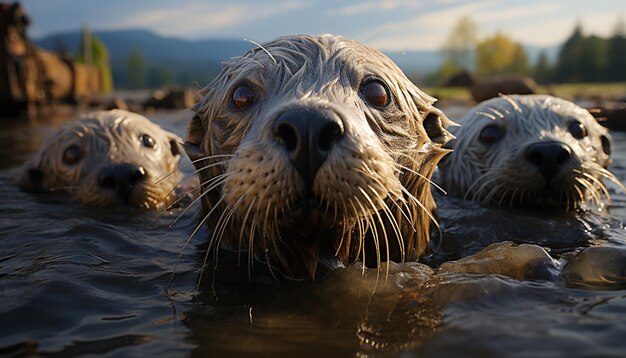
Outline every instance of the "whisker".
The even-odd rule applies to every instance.
[[[256,228],[256,216],[253,216],[252,224],[249,236],[248,243],[248,278],[251,282],[251,271],[253,267],[254,261],[253,263],[254,256],[253,249],[254,235]]]
[[[611,200],[611,196],[606,186],[603,184],[601,180],[588,173],[583,172],[582,174],[592,182],[596,184],[595,187],[598,187],[606,197],[607,201],[610,205]]]
[[[244,217],[242,225],[240,230],[238,244],[238,253],[237,264],[239,267],[240,263],[241,251],[243,235],[247,220],[252,208],[254,207],[254,205],[256,198],[254,198],[248,208]]]
[[[227,178],[228,177],[226,173],[224,173],[222,178],[213,178],[207,182],[208,183],[212,181],[215,181],[211,186],[200,195],[191,202],[178,216],[171,224],[170,222],[170,227],[176,224],[176,223],[191,207],[214,189],[223,183]],[[204,182],[201,186],[205,184]]]
[[[365,197],[370,204],[381,226],[382,231],[386,246],[386,257],[387,261],[386,272],[386,279],[388,278],[389,272],[389,258],[390,252],[388,236],[385,227],[384,223],[380,214],[374,202],[366,192],[364,189],[359,186],[358,188]],[[377,263],[380,265],[380,258]],[[374,190],[373,194],[377,194]]]
[[[257,46],[262,49],[262,50],[268,54],[275,64],[277,64],[277,62],[276,60],[268,50],[260,44],[252,40],[245,38],[244,37],[244,41],[250,42],[251,43]]]
[[[222,155],[216,155],[200,158],[184,164],[180,166],[180,170],[181,169],[190,165],[192,165],[198,162],[212,159],[220,157],[228,157],[230,158],[236,156],[233,154],[226,154]],[[168,177],[178,172],[178,169],[167,174],[163,177],[154,183],[154,185],[157,185]],[[202,168],[190,173],[194,174],[206,168]],[[221,164],[227,161],[228,160],[224,160],[213,164]]]
[[[475,185],[478,185],[482,179],[490,175],[490,172],[488,172],[478,177],[467,189],[463,199],[466,200],[468,200],[468,198],[471,193],[471,192]],[[476,194],[474,194],[473,200],[475,200],[476,196]],[[481,190],[477,191],[480,192],[480,191]]]
[[[440,227],[438,222],[434,217],[430,211],[414,196],[408,190],[403,187],[400,189],[419,206],[427,215],[430,219],[437,227],[440,231]]]
[[[187,246],[190,242],[193,237],[204,224],[209,217],[213,212],[219,205],[222,200],[221,198],[207,214],[203,218],[186,240],[179,254],[175,264],[174,269],[171,276],[167,286],[169,288],[175,274],[181,258],[183,253]]]
[[[437,189],[443,193],[445,195],[447,195],[447,193],[441,186],[437,184],[427,177],[420,173],[410,168],[405,166],[398,163],[395,163],[396,166],[407,171],[408,171],[413,174],[416,175],[425,180],[432,185]]]

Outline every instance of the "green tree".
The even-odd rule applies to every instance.
[[[153,88],[157,88],[166,85],[172,84],[174,81],[174,77],[171,70],[169,68],[161,66],[150,67],[150,69],[148,72],[147,79],[147,83],[148,87]]]
[[[598,82],[604,80],[606,64],[607,40],[594,35],[594,36],[585,37],[582,42],[583,45],[580,51],[580,57],[579,61],[580,69],[579,78],[586,82]]]
[[[577,24],[575,27],[573,32],[563,45],[560,50],[557,62],[557,79],[562,82],[578,82],[582,81],[582,75],[583,70],[580,60],[581,59],[584,45],[584,38],[581,25]]]
[[[607,60],[605,70],[605,78],[609,81],[626,81],[626,31],[624,21],[620,20],[616,25],[614,33],[608,40],[606,52],[606,58]]]
[[[526,52],[524,48],[520,43],[516,43],[511,63],[505,71],[513,73],[530,74],[530,68],[527,57]]]
[[[113,91],[113,79],[111,70],[108,50],[105,44],[98,38],[95,36],[91,38],[92,56],[93,65],[97,67],[100,73],[101,90],[106,93]],[[77,58],[77,62],[85,63],[84,55],[83,42],[81,42],[80,54]]]
[[[462,16],[456,23],[447,38],[442,49],[445,58],[444,63],[448,68],[465,69],[470,71],[472,64],[472,54],[478,40],[479,25],[469,16]]]
[[[533,78],[540,83],[548,83],[552,81],[552,67],[548,59],[546,51],[541,51],[534,67],[533,74]]]
[[[128,75],[127,75],[129,87],[133,89],[138,89],[145,88],[146,84],[146,80],[147,64],[145,59],[143,55],[139,49],[133,48],[127,57],[126,62]]]
[[[478,75],[495,75],[515,72],[520,73],[527,73],[529,70],[526,54],[522,46],[503,34],[497,33],[495,35],[484,40],[479,43],[476,48],[476,71]]]

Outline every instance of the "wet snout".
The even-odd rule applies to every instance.
[[[311,190],[314,179],[319,169],[327,158],[333,147],[344,136],[344,128],[340,117],[334,112],[328,109],[306,108],[295,108],[283,112],[276,118],[273,128],[274,140],[279,143],[287,153],[290,161],[304,180],[307,190]]]
[[[572,149],[562,142],[552,141],[550,142],[539,142],[529,145],[526,150],[526,159],[537,168],[548,184],[561,170],[562,167],[570,161],[572,156]]]
[[[142,166],[124,163],[105,167],[100,172],[98,178],[98,183],[101,188],[108,190],[114,191],[124,202],[128,202],[133,189],[136,185],[145,180],[147,175],[145,170]]]

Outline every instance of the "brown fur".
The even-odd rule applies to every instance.
[[[313,36],[284,36],[225,63],[218,77],[201,92],[202,99],[195,108],[197,114],[189,125],[186,138],[186,150],[198,169],[202,183],[203,223],[207,222],[212,231],[209,250],[221,246],[235,250],[247,250],[250,262],[255,258],[293,278],[315,277],[319,263],[335,260],[345,265],[360,258],[375,264],[383,260],[415,260],[426,251],[435,205],[431,195],[430,178],[440,158],[448,152],[440,146],[451,138],[445,127],[451,123],[433,104],[434,99],[421,91],[408,80],[397,66],[380,52],[348,39],[331,35]],[[320,205],[305,211],[298,209],[306,190],[304,182],[272,134],[272,124],[281,113],[298,108],[329,112],[339,117],[345,132],[317,173],[310,188]],[[362,85],[372,77],[387,84],[392,100],[384,109],[369,106],[359,92]],[[243,83],[254,89],[257,100],[249,109],[239,110],[232,105],[233,91]]]

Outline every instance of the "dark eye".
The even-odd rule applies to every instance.
[[[504,129],[499,126],[495,125],[489,125],[482,129],[480,134],[479,139],[482,143],[488,145],[493,144],[501,140],[504,135]]]
[[[581,139],[586,137],[587,135],[587,131],[585,127],[582,123],[575,121],[570,124],[568,128],[573,137],[577,139]]]
[[[67,165],[73,165],[79,162],[83,157],[83,152],[82,148],[77,145],[69,145],[71,146],[67,147],[63,153],[63,162]]]
[[[602,148],[605,154],[610,155],[611,153],[611,142],[609,138],[603,135],[601,137]]]
[[[156,144],[155,140],[150,136],[147,134],[142,134],[139,138],[142,145],[148,148],[154,148]]]
[[[361,94],[368,104],[374,107],[379,108],[383,108],[388,105],[389,101],[389,92],[385,84],[378,80],[371,80],[363,85],[361,89]]]
[[[233,103],[239,110],[244,110],[250,107],[255,101],[255,95],[251,88],[246,85],[240,85],[233,93],[233,98],[232,96]]]

